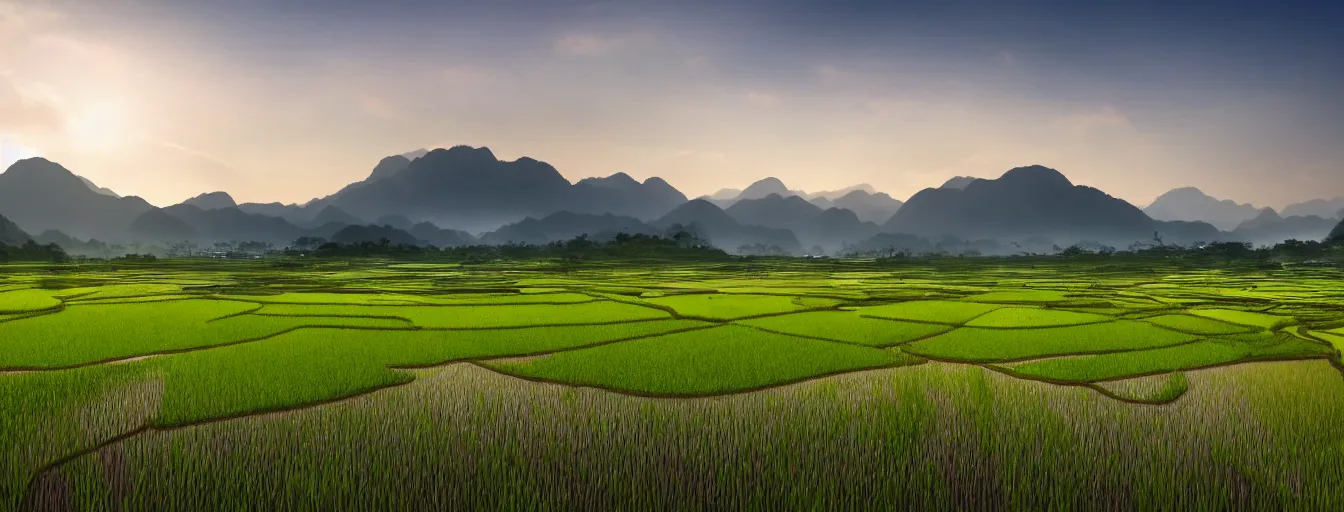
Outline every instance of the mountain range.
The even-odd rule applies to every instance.
[[[569,182],[551,165],[528,157],[502,162],[487,148],[457,147],[390,156],[378,161],[366,178],[303,204],[237,203],[226,191],[209,192],[161,209],[133,196],[121,197],[41,157],[20,161],[0,175],[0,214],[12,221],[10,240],[32,233],[78,246],[80,239],[164,244],[185,240],[200,242],[254,240],[283,245],[301,236],[361,240],[374,237],[450,246],[477,243],[546,243],[585,234],[598,238],[624,233],[662,234],[684,228],[731,252],[740,246],[773,247],[796,254],[827,252],[885,242],[944,249],[1014,252],[1018,248],[1082,243],[1121,246],[1158,239],[1178,243],[1235,239],[1268,245],[1288,238],[1321,239],[1337,224],[1334,215],[1287,215],[1212,198],[1193,188],[1173,189],[1143,210],[1094,188],[1075,185],[1059,171],[1041,166],[1015,167],[996,179],[958,177],[918,193],[904,203],[865,184],[814,194],[789,188],[778,178],[765,178],[742,188],[692,200],[657,176],[639,181],[624,173]],[[1284,211],[1326,211],[1337,203],[1323,200],[1292,206]]]
[[[1260,213],[1260,209],[1248,203],[1240,204],[1230,200],[1219,200],[1207,195],[1197,188],[1185,187],[1171,190],[1155,199],[1149,206],[1145,207],[1143,211],[1155,220],[1176,221],[1206,221],[1221,230],[1233,230],[1243,222],[1257,217]]]

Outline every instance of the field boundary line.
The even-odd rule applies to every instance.
[[[500,375],[535,383],[557,385],[572,388],[585,388],[639,398],[671,400],[690,400],[722,398],[765,391],[793,385],[806,383],[847,374],[870,371],[889,370],[923,365],[929,363],[928,359],[920,358],[920,361],[908,364],[890,363],[877,366],[840,370],[772,383],[761,387],[739,390],[715,392],[703,394],[683,394],[649,393],[624,390],[601,385],[577,384],[509,373],[489,366],[486,361],[466,361],[471,364]]]

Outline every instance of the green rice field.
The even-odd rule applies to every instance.
[[[1344,271],[1330,267],[1204,269],[1067,261],[967,259],[902,262],[767,260],[720,263],[496,263],[471,265],[366,261],[277,266],[263,262],[165,260],[152,264],[0,267],[0,510],[1344,510]]]

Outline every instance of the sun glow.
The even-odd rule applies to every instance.
[[[131,131],[132,127],[127,111],[122,104],[114,102],[104,102],[95,104],[67,120],[68,134],[74,146],[83,150],[110,150],[121,146],[132,137]]]
[[[20,160],[39,156],[37,151],[29,147],[19,144],[12,139],[3,134],[0,134],[0,172],[2,172],[14,163]]]

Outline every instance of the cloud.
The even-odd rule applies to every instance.
[[[639,33],[616,36],[602,36],[590,33],[570,33],[561,36],[553,42],[553,49],[556,53],[571,57],[589,57],[610,55],[640,44],[648,43],[652,38],[649,34]]]
[[[1058,120],[1058,124],[1079,133],[1089,133],[1101,130],[1120,128],[1132,128],[1130,121],[1123,113],[1110,106],[1104,106],[1097,109],[1081,112],[1066,116]]]
[[[781,102],[781,98],[778,95],[771,93],[755,91],[749,91],[746,95],[746,100],[751,104],[764,107],[771,107],[777,105]]]
[[[1006,66],[1015,66],[1018,62],[1016,52],[1012,51],[1000,51],[996,57],[996,61],[1000,64]]]
[[[848,78],[852,75],[850,73],[833,65],[825,64],[821,64],[813,67],[813,72],[824,79],[833,80],[838,80]]]
[[[571,56],[590,56],[607,54],[615,48],[615,41],[589,34],[568,34],[556,40],[553,48],[559,54]]]
[[[21,132],[52,132],[60,130],[64,125],[64,116],[57,98],[40,85],[21,86],[10,75],[0,74],[0,129]]]
[[[365,93],[358,98],[358,105],[363,112],[372,117],[382,120],[390,120],[397,117],[397,113],[389,101],[378,95]]]
[[[187,146],[156,136],[141,137],[143,141],[155,145],[173,150],[182,155],[206,164],[206,167],[213,172],[222,171],[230,175],[235,174],[233,166],[229,163],[218,157],[208,152]]]
[[[451,85],[460,86],[478,86],[487,85],[495,81],[496,75],[491,70],[471,65],[458,65],[446,67],[440,71],[439,76],[443,81]]]

